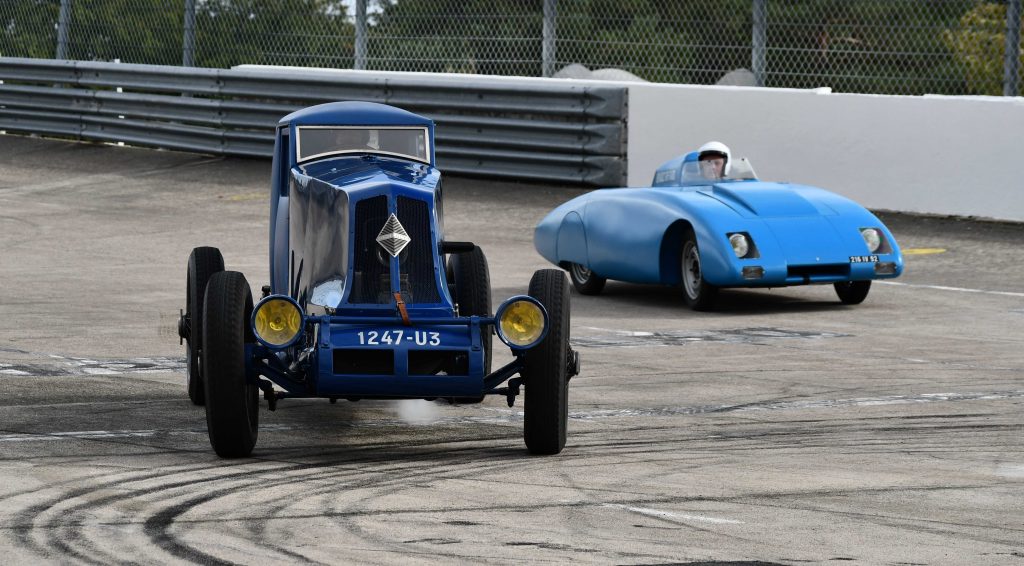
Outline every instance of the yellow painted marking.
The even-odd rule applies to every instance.
[[[903,255],[928,255],[945,253],[948,250],[941,248],[911,248],[902,250]]]

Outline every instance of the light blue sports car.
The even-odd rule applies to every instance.
[[[693,152],[667,162],[657,170],[651,188],[599,189],[571,200],[552,211],[536,227],[534,241],[537,251],[547,260],[567,270],[576,289],[583,294],[599,294],[608,279],[639,283],[682,285],[686,303],[695,310],[712,309],[718,289],[728,287],[774,287],[832,283],[843,304],[860,304],[867,296],[872,280],[898,277],[903,271],[903,257],[892,234],[875,215],[849,199],[819,188],[794,184],[758,181],[747,159],[730,160],[727,148],[723,147],[717,171],[703,159],[707,152]]]

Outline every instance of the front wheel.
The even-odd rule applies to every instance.
[[[204,308],[203,359],[207,425],[211,445],[219,456],[229,458],[249,456],[257,441],[259,409],[259,387],[247,378],[245,354],[246,328],[253,309],[251,291],[245,278],[240,272],[224,271],[212,275],[207,287]]]
[[[712,309],[717,295],[718,288],[706,281],[703,277],[702,264],[700,252],[695,235],[690,233],[684,242],[681,261],[681,275],[684,293],[684,299],[688,306],[697,311],[706,311]]]
[[[565,446],[567,434],[568,402],[568,373],[570,326],[570,288],[565,276],[560,270],[546,269],[536,271],[530,282],[529,295],[537,299],[544,307],[548,314],[548,332],[541,344],[526,352],[522,374],[525,382],[524,439],[529,451],[534,454],[558,454]]]
[[[204,405],[204,387],[202,377],[202,365],[201,360],[203,320],[202,314],[206,287],[213,274],[224,271],[224,261],[220,251],[213,247],[197,247],[192,250],[188,259],[185,317],[189,329],[181,335],[186,341],[186,356],[187,388],[188,396],[194,405]]]
[[[580,294],[587,295],[597,295],[602,291],[606,283],[607,279],[598,275],[588,268],[580,264],[572,263],[569,266],[568,271],[574,287]]]
[[[472,250],[468,252],[453,254],[449,263],[452,272],[455,290],[455,299],[459,306],[459,316],[474,316],[487,317],[491,316],[491,291],[488,264],[484,253],[480,247],[475,246]],[[494,331],[492,326],[486,326],[482,333],[481,340],[485,355],[485,374],[490,374],[492,365],[492,336]]]
[[[459,316],[474,316],[487,317],[491,316],[491,290],[488,265],[485,254],[479,246],[474,246],[471,251],[452,255],[449,264],[454,284],[455,299],[459,306]],[[494,331],[493,325],[481,326],[481,342],[484,353],[484,375],[491,374],[493,350],[492,338]],[[455,401],[462,404],[475,404],[484,401],[484,395],[475,397],[456,398]]]
[[[866,298],[870,289],[871,281],[849,281],[847,282],[840,282],[834,283],[835,290],[841,302],[848,305],[854,305],[862,303]]]

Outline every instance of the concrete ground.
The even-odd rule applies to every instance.
[[[572,562],[630,564],[1024,564],[1024,225],[882,214],[907,254],[907,273],[893,284],[876,284],[860,307],[841,306],[830,286],[723,292],[718,312],[692,313],[675,289],[611,283],[600,297],[573,295],[572,336],[584,369],[571,383],[569,445],[558,457],[531,457],[522,444],[522,401],[508,409],[502,397],[460,407],[428,402],[285,400],[275,413],[262,409],[259,441],[252,458],[222,461],[209,449],[203,408],[188,402],[176,323],[185,295],[186,260],[192,246],[221,247],[229,269],[243,271],[255,289],[267,282],[268,162],[0,136],[0,551],[5,563],[305,563]],[[455,178],[445,180],[448,238],[475,241],[488,253],[495,300],[525,291],[532,271],[547,266],[532,247],[532,228],[549,209],[582,192],[578,189]]]

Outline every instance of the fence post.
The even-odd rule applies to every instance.
[[[1007,25],[1005,47],[1003,96],[1017,96],[1019,91],[1021,39],[1020,33],[1022,18],[1022,0],[1008,0],[1007,11]]]
[[[752,37],[752,58],[751,69],[754,76],[756,86],[761,87],[765,86],[766,56],[766,52],[767,0],[753,0],[752,9],[752,18],[753,22]]]
[[[361,70],[366,69],[367,45],[367,16],[366,12],[367,4],[367,0],[356,0],[355,31],[355,42],[354,69]]]
[[[544,0],[543,5],[542,51],[542,76],[549,77],[553,76],[556,59],[556,46],[557,30],[556,26],[557,10],[557,0]]]
[[[56,58],[58,60],[66,59],[67,55],[68,29],[70,17],[70,0],[61,0],[60,5],[58,27]]]
[[[185,0],[184,26],[183,49],[183,67],[194,67],[195,35],[195,0]]]

